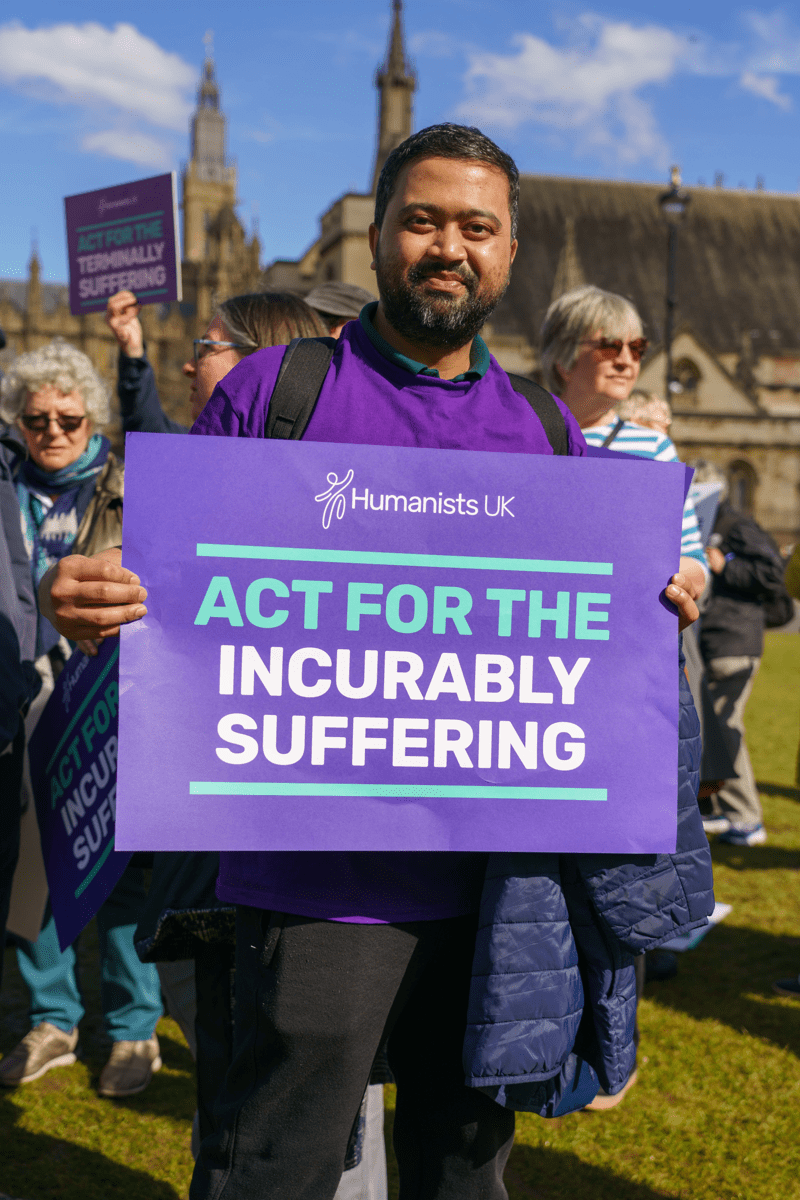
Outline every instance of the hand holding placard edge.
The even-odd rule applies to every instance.
[[[79,555],[67,556],[47,572],[40,585],[39,600],[41,611],[62,635],[74,641],[118,636],[122,625],[141,619],[148,612],[143,602],[147,597],[147,590],[142,587],[138,576],[121,565],[121,547],[114,547],[90,557]]]

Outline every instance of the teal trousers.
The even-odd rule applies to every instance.
[[[141,963],[134,949],[133,937],[145,896],[143,870],[130,865],[97,914],[101,975],[101,1003],[106,1031],[113,1041],[150,1039],[162,1012],[159,978],[154,965]],[[60,952],[52,911],[48,902],[40,937],[35,943],[24,941],[18,943],[17,959],[20,972],[30,992],[30,1018],[33,1027],[45,1020],[67,1032],[77,1026],[85,1013],[79,983],[75,950],[73,945]]]

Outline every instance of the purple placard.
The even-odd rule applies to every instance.
[[[677,756],[677,616],[660,596],[679,559],[684,477],[681,464],[260,440],[132,434],[126,444],[126,511],[123,560],[148,586],[148,617],[122,631],[118,844],[128,850],[473,850],[663,852],[675,847]]]
[[[105,901],[126,868],[131,854],[115,852],[116,763],[118,740],[118,673],[119,643],[112,639],[104,643],[95,659],[76,651],[65,665],[29,742],[29,756],[44,862],[58,938],[62,950],[69,946]]]
[[[598,458],[612,458],[624,461],[635,459],[643,460],[644,456],[631,454],[627,452],[615,450],[607,447],[587,445],[587,456]],[[684,501],[688,495],[695,473],[695,468],[683,463],[684,471]]]
[[[70,283],[70,311],[75,315],[105,310],[108,298],[123,289],[134,291],[140,304],[163,303],[182,299],[181,265],[178,235],[176,174],[167,174],[65,198],[65,207]]]

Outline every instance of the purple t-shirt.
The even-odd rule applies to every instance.
[[[493,358],[483,377],[455,382],[409,371],[380,353],[358,321],[347,323],[334,351],[332,363],[304,438],[324,442],[552,454],[552,449],[536,415]],[[457,916],[477,911],[487,857],[482,854],[449,852],[222,852],[217,892],[224,901],[312,917],[351,922],[401,922]],[[190,432],[197,435],[263,437],[270,398],[286,347],[273,347],[256,352],[240,361],[218,386]],[[587,447],[577,424],[562,402],[556,400],[566,419],[570,455],[584,455]]]

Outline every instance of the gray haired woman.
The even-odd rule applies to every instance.
[[[109,440],[95,429],[108,419],[108,390],[85,354],[58,338],[39,349],[17,357],[2,382],[0,414],[20,431],[29,455],[21,450],[12,468],[35,589],[48,569],[69,553],[91,555],[120,543],[122,526],[123,468],[111,452]],[[97,915],[101,965],[101,997],[105,1026],[114,1046],[98,1082],[101,1096],[122,1097],[142,1091],[161,1064],[155,1028],[162,1011],[157,973],[152,966],[141,964],[133,948],[133,932],[144,897],[143,870],[129,866]],[[76,976],[74,948],[61,951],[49,903],[37,942],[20,939],[17,951],[18,968],[30,992],[30,1032],[0,1061],[0,1085],[23,1085],[58,1067],[75,1063],[79,1024],[85,1012]],[[46,696],[72,648],[39,613],[36,666],[44,685],[40,697]],[[26,720],[26,734],[30,734],[41,705]]]
[[[618,407],[627,402],[639,376],[641,361],[649,345],[637,310],[625,297],[588,285],[566,292],[549,306],[541,331],[541,367],[546,386],[562,399],[576,419],[588,444],[659,461],[679,462],[675,446],[667,435],[621,417]],[[690,581],[695,599],[702,592],[709,574],[692,500],[686,500],[682,527],[680,571]]]
[[[18,356],[0,384],[0,416],[23,435],[28,457],[20,454],[13,469],[35,590],[49,567],[71,552],[90,555],[121,542],[123,470],[111,452],[109,440],[95,429],[109,421],[109,390],[96,372],[88,356],[59,338],[38,349]],[[39,617],[37,657],[52,652],[59,642],[59,635],[43,616]]]

